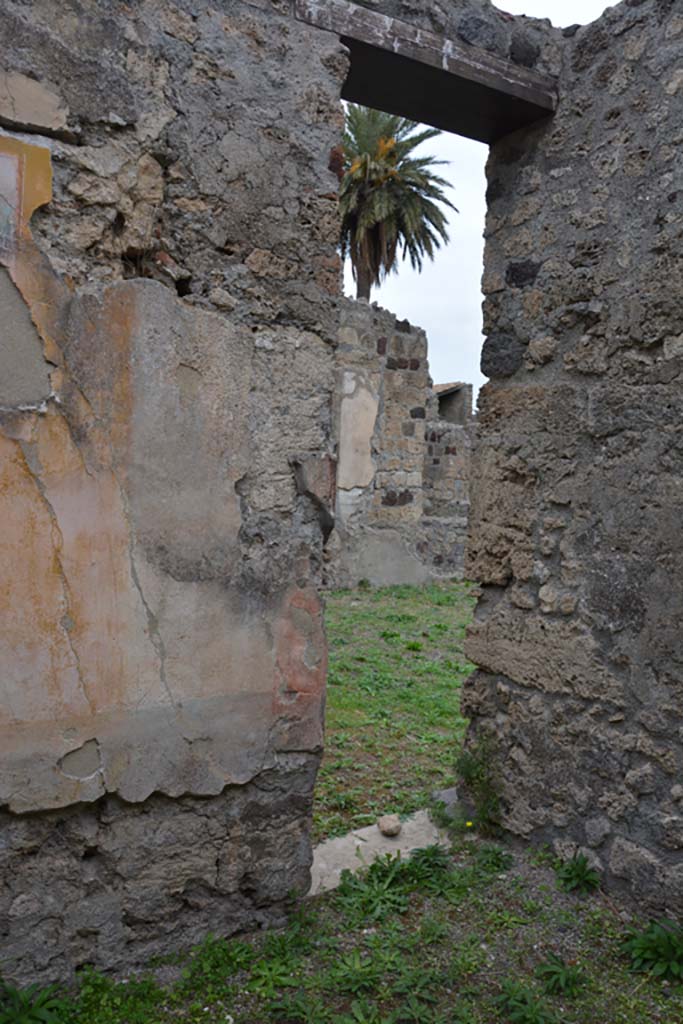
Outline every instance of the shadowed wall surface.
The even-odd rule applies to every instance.
[[[683,548],[679,524],[682,493],[681,334],[683,180],[679,155],[683,129],[683,18],[678,4],[667,0],[630,0],[607,11],[598,22],[565,36],[556,118],[494,145],[488,165],[483,370],[492,380],[481,393],[467,574],[485,585],[466,652],[481,669],[468,684],[465,706],[476,731],[493,735],[504,794],[504,824],[517,834],[551,842],[565,858],[580,849],[604,871],[605,884],[630,894],[641,905],[683,916],[683,652],[680,629]]]

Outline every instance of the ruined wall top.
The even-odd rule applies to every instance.
[[[525,16],[516,16],[500,10],[488,0],[353,0],[360,6],[412,24],[424,29],[479,48],[526,68],[553,75],[559,73],[562,30],[554,28],[548,19],[538,19]]]

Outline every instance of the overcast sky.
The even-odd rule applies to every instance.
[[[454,186],[450,196],[460,212],[450,216],[450,242],[419,275],[411,270],[409,263],[401,265],[398,275],[391,275],[379,289],[373,289],[372,300],[426,329],[428,335],[431,373],[435,383],[461,380],[473,383],[476,391],[485,381],[479,370],[481,344],[481,300],[480,287],[483,257],[483,232],[485,212],[485,168],[488,146],[446,133],[425,146],[425,150],[450,163],[439,170]],[[512,13],[548,18],[557,26],[591,22],[600,16],[606,8],[613,5],[602,0],[500,0],[495,5]],[[355,294],[349,272],[347,274],[347,293]]]

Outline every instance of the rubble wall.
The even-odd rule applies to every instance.
[[[288,3],[117,3],[6,2],[0,22],[0,211],[2,619],[0,642],[0,932],[4,976],[15,981],[66,978],[83,961],[107,968],[135,965],[151,953],[177,949],[210,930],[226,933],[264,921],[292,891],[308,885],[310,804],[321,746],[326,651],[318,593],[326,501],[315,490],[328,468],[338,285],[336,178],[327,165],[343,124],[339,99],[347,58],[337,39],[293,21]]]
[[[679,157],[683,130],[683,18],[678,4],[669,0],[627,0],[587,27],[564,32],[559,111],[554,119],[494,145],[488,167],[484,372],[492,379],[480,396],[467,573],[485,586],[466,651],[480,669],[467,686],[465,705],[476,735],[493,735],[504,798],[504,825],[518,835],[551,842],[564,857],[582,849],[602,868],[606,885],[627,892],[643,906],[683,917],[683,652],[679,641],[683,542],[680,528],[683,342],[681,331],[683,182]]]
[[[471,46],[522,67],[552,76],[558,75],[561,66],[562,32],[552,27],[549,20],[522,16],[514,16],[497,8],[490,0],[353,0],[353,4],[408,24],[422,31],[457,43]]]
[[[431,416],[426,423],[424,436],[425,444],[423,479],[423,513],[417,550],[432,568],[433,574],[453,578],[463,576],[470,503],[470,481],[475,425],[473,420],[463,424],[448,422],[438,416],[438,404],[432,399],[428,405]]]
[[[471,444],[468,428],[440,421],[429,372],[426,334],[375,305],[344,299],[336,355],[336,385],[334,391],[334,433],[337,457],[336,521],[325,550],[325,579],[327,586],[348,587],[365,580],[375,585],[421,583],[437,577],[462,575],[468,505],[467,482]]]

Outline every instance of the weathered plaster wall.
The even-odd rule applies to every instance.
[[[308,877],[310,800],[322,739],[322,703],[326,656],[316,581],[320,572],[325,501],[316,488],[329,468],[331,390],[338,287],[336,180],[327,165],[341,128],[339,96],[347,62],[339,40],[293,21],[287,4],[128,4],[8,3],[0,21],[3,73],[0,77],[0,371],[2,630],[0,641],[0,933],[4,976],[21,980],[63,977],[82,961],[115,968],[185,943],[209,930],[227,932],[256,923]]]
[[[429,382],[425,333],[404,322],[397,322],[395,315],[366,303],[345,300],[341,307],[341,318],[336,355],[336,385],[334,393],[334,436],[337,442],[337,485],[335,530],[328,540],[326,551],[326,580],[329,585],[341,586],[356,585],[361,578],[380,584],[424,581],[428,573],[415,551],[413,531],[422,514],[423,429]]]
[[[484,371],[493,379],[480,396],[479,435],[472,476],[473,508],[467,572],[485,585],[467,650],[480,669],[467,686],[466,708],[478,733],[491,731],[498,746],[507,827],[519,835],[552,841],[563,855],[581,847],[602,866],[607,885],[624,889],[645,905],[683,917],[683,667],[680,626],[683,548],[680,528],[683,346],[681,336],[683,182],[680,153],[683,136],[683,19],[679,4],[670,0],[629,0],[564,40],[559,110],[554,120],[502,141],[492,149],[488,173]]]
[[[464,482],[468,471],[470,446],[466,429],[441,422],[429,374],[426,334],[381,308],[346,299],[341,305],[341,324],[336,352],[336,386],[334,392],[334,436],[337,448],[336,524],[326,544],[325,581],[331,586],[352,586],[365,579],[377,585],[424,582],[436,575],[461,575],[467,519],[467,494]],[[454,435],[452,445],[440,444],[446,434]],[[455,456],[455,433],[458,437],[458,452]]]

